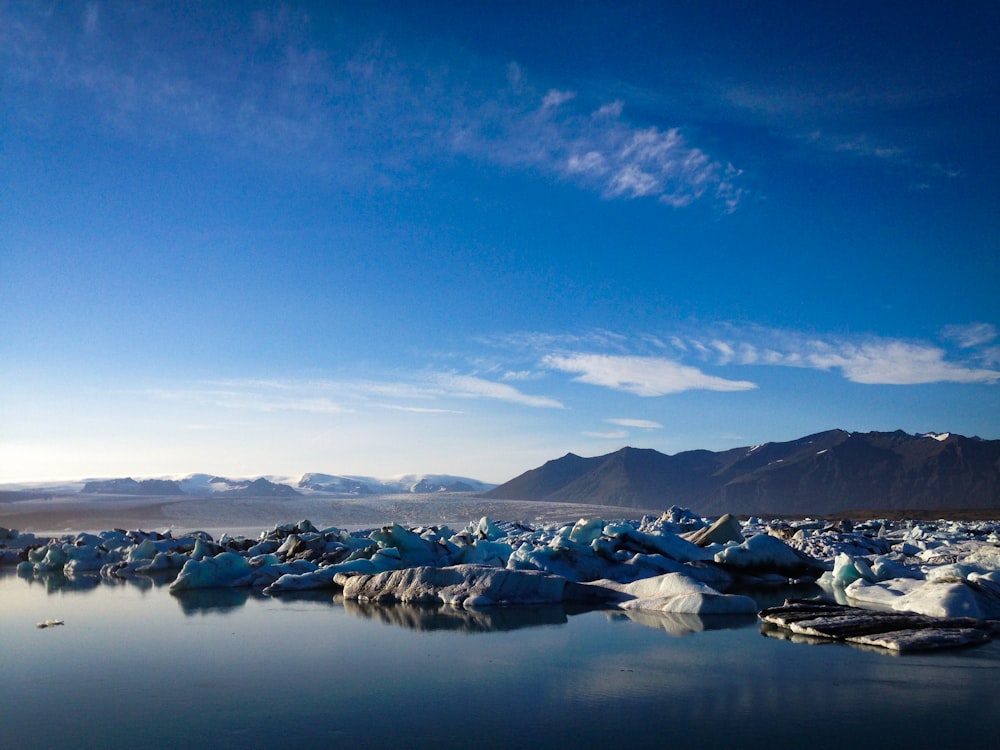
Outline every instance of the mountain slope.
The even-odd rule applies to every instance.
[[[1000,507],[1000,442],[953,435],[910,435],[902,431],[862,433],[831,430],[787,442],[740,448],[722,452],[688,451],[671,456],[648,449],[625,448],[604,456],[585,458],[569,454],[523,474],[487,493],[487,497],[495,498],[599,504],[648,509],[684,505],[706,515],[726,513],[822,514],[867,508],[892,510]]]

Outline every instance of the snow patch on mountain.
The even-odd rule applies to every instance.
[[[351,475],[336,475],[317,473],[308,473],[303,475],[295,486],[301,491],[355,496],[393,494],[421,494],[447,492],[485,492],[496,486],[472,478],[441,474],[406,474],[385,478]]]

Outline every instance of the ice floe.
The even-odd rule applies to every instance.
[[[636,618],[643,613],[668,613],[679,616],[745,615],[758,611],[757,600],[745,595],[745,588],[811,582],[828,602],[858,609],[849,613],[855,623],[882,618],[867,645],[899,650],[974,643],[980,635],[932,636],[930,624],[919,634],[884,631],[885,613],[927,618],[967,618],[979,623],[1000,620],[1000,522],[895,522],[883,519],[857,523],[803,519],[798,521],[699,517],[689,510],[674,507],[657,517],[638,520],[581,519],[574,523],[532,525],[481,518],[461,529],[393,524],[364,531],[317,527],[307,520],[276,526],[253,539],[223,535],[218,540],[203,532],[181,534],[115,530],[47,539],[0,528],[0,562],[17,565],[20,576],[77,576],[96,571],[106,580],[147,576],[165,576],[171,592],[181,598],[203,589],[244,589],[274,596],[323,588],[365,607],[397,602],[471,610],[490,607],[574,602],[616,609]]]
[[[792,637],[840,640],[855,644],[903,652],[972,645],[989,641],[993,628],[981,619],[931,616],[909,612],[883,612],[842,605],[804,602],[794,603],[764,610],[758,615],[765,626],[764,634]]]

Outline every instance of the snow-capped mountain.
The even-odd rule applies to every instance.
[[[344,497],[399,494],[464,493],[483,493],[497,486],[471,478],[442,474],[405,474],[386,478],[318,473],[308,473],[299,477],[264,476],[253,478],[232,478],[204,473],[198,473],[185,476],[136,479],[132,477],[90,479],[72,483],[3,486],[0,491],[14,493],[19,497],[32,497],[36,495],[71,494],[138,496],[255,497],[289,497],[307,495],[340,496]]]
[[[409,474],[386,478],[348,475],[336,475],[317,473],[308,473],[303,475],[296,486],[301,490],[328,494],[347,495],[368,495],[455,492],[486,492],[495,486],[471,478],[440,474]]]

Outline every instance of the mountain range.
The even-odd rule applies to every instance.
[[[135,479],[131,477],[0,487],[0,501],[75,494],[91,495],[286,498],[309,496],[342,498],[405,494],[458,493],[496,499],[616,506],[647,511],[680,505],[703,515],[825,515],[870,510],[903,513],[910,511],[1000,510],[1000,441],[947,433],[909,434],[903,431],[861,433],[834,429],[786,442],[775,442],[720,451],[695,450],[669,455],[650,449],[627,447],[605,455],[587,458],[570,453],[530,470],[498,486],[465,477],[440,474],[414,474],[385,478],[307,472],[299,478],[273,477],[238,479],[198,473],[181,478]]]
[[[667,455],[650,449],[626,448],[604,455],[586,459],[571,453],[524,473],[486,493],[487,498],[577,503],[594,503],[641,509],[657,509],[679,504],[706,516],[725,514],[827,515],[852,510],[874,509],[890,511],[1000,508],[1000,441],[946,433],[913,435],[901,431],[858,433],[836,429],[785,442],[770,443],[721,451],[696,450]]]
[[[0,499],[26,499],[38,496],[78,494],[86,495],[231,497],[280,498],[304,496],[353,497],[379,495],[447,493],[483,493],[496,486],[475,479],[443,474],[414,474],[385,478],[314,473],[307,473],[298,478],[260,477],[252,479],[237,479],[207,474],[194,474],[181,478],[165,478],[137,479],[130,477],[28,485],[11,485],[0,488]]]

